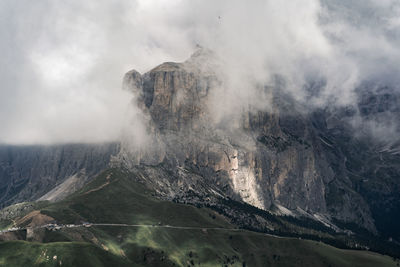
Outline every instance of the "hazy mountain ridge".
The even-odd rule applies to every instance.
[[[108,166],[111,155],[117,153],[118,149],[118,144],[68,144],[64,145],[30,145],[24,146],[0,145],[0,207],[4,207],[19,202],[37,200],[70,177],[78,176],[80,181],[76,185],[76,190],[92,177]]]
[[[369,205],[378,230],[387,238],[392,237],[400,238],[399,232],[395,222],[399,219],[400,197],[398,193],[400,188],[400,157],[398,152],[399,140],[398,136],[400,112],[398,108],[399,96],[393,88],[374,84],[366,84],[362,87],[357,89],[358,93],[358,103],[356,107],[349,107],[333,110],[320,110],[313,113],[314,124],[328,144],[324,147],[331,153],[331,162],[342,162],[345,168],[343,169],[347,174],[351,183],[350,186],[362,196]],[[320,118],[328,118],[322,124]],[[337,193],[333,183],[332,191]]]

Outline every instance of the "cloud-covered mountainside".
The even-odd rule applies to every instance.
[[[4,1],[0,3],[0,33],[5,37],[0,44],[5,56],[0,71],[2,83],[0,94],[0,142],[5,144],[0,147],[0,207],[23,201],[44,200],[57,201],[78,190],[105,168],[112,167],[122,173],[120,179],[130,184],[130,175],[150,190],[155,198],[213,209],[235,226],[253,230],[320,237],[321,232],[352,247],[362,241],[363,247],[373,245],[375,249],[385,243],[383,251],[399,256],[400,232],[396,223],[400,218],[400,141],[399,137],[400,91],[398,84],[400,5],[395,1],[366,0],[361,4],[355,1],[325,0],[300,1],[217,1],[73,1],[63,3],[20,1]],[[107,180],[89,193],[107,188],[112,181]],[[80,203],[71,209],[85,209],[85,203]],[[81,191],[72,196],[85,198]],[[121,73],[126,73],[123,79],[121,91]]]
[[[234,113],[226,113],[219,118],[214,105],[220,100],[222,109],[225,100],[221,94],[226,85],[213,71],[215,66],[211,64],[214,53],[201,48],[188,60],[182,63],[165,62],[143,75],[134,70],[127,73],[124,79],[124,88],[132,91],[135,95],[133,104],[142,111],[137,117],[147,126],[141,130],[146,134],[143,142],[137,143],[137,132],[134,126],[126,128],[120,151],[116,158],[115,164],[134,170],[141,166],[141,171],[162,194],[165,198],[194,203],[223,196],[247,203],[265,210],[274,210],[282,214],[309,217],[331,223],[338,222],[358,225],[373,233],[399,236],[393,222],[398,216],[399,158],[398,143],[389,138],[384,141],[375,137],[375,133],[355,127],[354,122],[360,118],[364,121],[373,120],[388,113],[399,114],[396,105],[397,94],[386,87],[372,89],[368,86],[357,92],[357,105],[314,109],[311,111],[285,91],[285,85],[278,77],[274,86],[258,87],[260,94],[269,100],[269,110],[260,110],[256,105],[238,106]],[[166,176],[145,166],[160,166],[170,171],[170,176]]]
[[[237,111],[224,113],[221,117],[215,109],[215,103],[224,101],[221,94],[227,84],[217,74],[220,66],[214,64],[215,53],[206,49],[200,49],[182,63],[166,62],[143,74],[132,69],[124,77],[123,88],[133,94],[130,109],[130,123],[125,127],[119,144],[97,145],[9,146],[0,147],[0,179],[4,180],[2,206],[26,200],[41,200],[60,201],[77,190],[72,196],[85,198],[87,194],[108,189],[112,182],[104,174],[90,184],[95,187],[84,193],[80,188],[102,170],[110,166],[118,168],[109,172],[121,171],[121,179],[140,184],[153,192],[151,196],[164,200],[210,208],[238,227],[259,231],[321,240],[341,247],[366,248],[395,256],[400,254],[396,244],[399,234],[396,222],[399,217],[399,147],[394,138],[376,138],[376,133],[359,126],[388,114],[396,115],[398,95],[390,87],[368,86],[357,91],[357,105],[337,106],[310,109],[285,91],[285,82],[277,76],[274,85],[258,86],[259,93],[268,100],[271,108],[261,111],[257,105],[239,106]],[[37,208],[42,209],[53,205],[46,202],[14,205],[2,211],[3,223],[8,223]],[[117,214],[125,201],[109,202],[118,191],[102,196],[102,205],[117,205],[115,209],[106,209],[108,215]],[[85,216],[56,207],[57,218],[62,219],[64,215]],[[67,200],[54,205],[70,203],[73,208],[85,209],[90,203],[72,204]],[[105,216],[104,211],[96,210],[98,220]],[[6,234],[7,238],[25,239],[19,235]],[[98,181],[102,176],[104,183]]]
[[[217,118],[250,104],[264,110],[270,108],[270,103],[259,94],[259,85],[273,84],[277,76],[284,77],[285,91],[298,101],[306,102],[308,107],[356,104],[355,88],[365,81],[392,86],[397,92],[399,49],[399,2],[392,0],[343,1],[337,0],[285,1],[254,1],[247,3],[240,1],[164,1],[160,0],[140,1],[71,1],[60,3],[5,0],[0,5],[0,16],[2,20],[0,27],[1,38],[0,47],[4,55],[1,63],[0,78],[2,82],[0,93],[0,123],[2,127],[0,142],[18,144],[114,141],[118,138],[125,121],[126,109],[130,97],[120,89],[120,75],[131,68],[144,72],[163,61],[182,61],[199,45],[211,49],[216,55],[220,79],[224,81],[223,108],[221,102],[213,103]]]

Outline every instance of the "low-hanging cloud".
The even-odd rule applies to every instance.
[[[112,141],[117,140],[126,121],[127,110],[132,96],[121,89],[122,75],[133,67],[142,73],[165,61],[183,61],[193,52],[198,44],[213,50],[220,61],[219,73],[224,82],[225,109],[220,112],[227,112],[250,103],[261,108],[269,103],[259,96],[259,84],[270,84],[277,74],[286,78],[286,90],[296,99],[317,107],[332,102],[340,105],[352,103],[354,99],[354,89],[361,81],[375,80],[396,85],[398,81],[398,64],[400,57],[400,4],[393,0],[377,0],[355,1],[333,0],[253,1],[186,1],[180,0],[164,1],[150,0],[50,1],[6,0],[0,2],[0,48],[3,54],[0,69],[1,88],[0,93],[0,143],[39,143]],[[315,79],[323,80],[325,85],[318,94],[310,99],[304,85]],[[144,129],[138,121],[133,123],[133,128]]]

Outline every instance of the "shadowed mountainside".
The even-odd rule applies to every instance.
[[[0,207],[5,207],[11,204],[26,201],[32,201],[38,199],[59,185],[61,190],[54,190],[52,195],[50,194],[43,198],[54,200],[64,197],[68,194],[81,187],[91,178],[107,167],[111,156],[118,151],[118,144],[68,144],[64,145],[40,145],[22,146],[0,145]]]

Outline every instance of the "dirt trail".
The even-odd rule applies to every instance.
[[[57,225],[58,229],[67,228],[90,227],[100,226],[119,227],[135,227],[164,228],[176,229],[187,230],[200,230],[206,233],[209,230],[223,231],[232,232],[250,232],[246,229],[234,228],[212,227],[181,226],[163,225],[136,224],[132,224],[110,223],[84,223],[81,224]],[[271,237],[283,239],[300,239],[296,237],[288,237],[278,236],[273,234],[263,233],[258,233],[258,234]],[[21,228],[17,229],[3,230],[0,234],[2,235],[6,233],[18,231],[26,229],[27,228]],[[50,226],[44,224],[30,228],[33,229],[46,228]]]
[[[17,225],[21,225],[26,223],[29,222],[28,227],[35,227],[43,225],[55,221],[54,218],[51,217],[43,214],[41,214],[39,210],[34,210],[23,217],[19,219],[14,223]]]
[[[106,177],[106,181],[105,183],[101,185],[96,188],[90,190],[84,193],[85,195],[96,191],[100,190],[106,186],[110,184],[110,178],[112,174],[113,173],[109,174]]]

